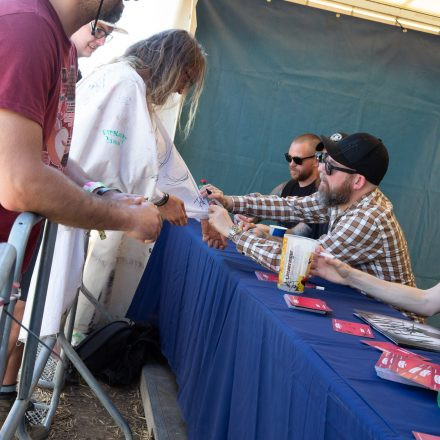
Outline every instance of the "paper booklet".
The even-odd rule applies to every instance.
[[[359,310],[355,310],[354,315],[368,323],[374,328],[397,345],[409,347],[414,347],[426,350],[440,352],[440,329],[428,325],[417,323],[412,321],[366,311]]]
[[[299,310],[322,314],[325,314],[332,311],[332,309],[328,307],[325,301],[319,299],[301,296],[297,296],[288,294],[284,294],[283,297],[288,307]]]
[[[410,356],[418,357],[422,359],[428,360],[429,358],[420,355],[400,347],[390,342],[365,340],[361,340],[362,343],[369,345],[383,352],[394,353],[403,355]]]
[[[349,334],[359,336],[374,338],[374,336],[370,326],[369,325],[337,319],[333,319],[332,322],[333,330],[337,332]]]
[[[375,369],[379,377],[396,382],[429,389],[436,391],[440,391],[440,365],[432,363],[417,356],[386,352],[383,352],[376,364]]]

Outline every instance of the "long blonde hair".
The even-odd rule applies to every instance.
[[[169,97],[174,93],[181,82],[181,78],[190,71],[193,77],[191,79],[192,92],[190,96],[188,119],[183,130],[186,137],[189,133],[194,122],[200,96],[202,92],[206,67],[205,53],[197,40],[184,30],[170,29],[156,34],[144,40],[139,41],[128,48],[123,56],[117,60],[125,60],[141,75],[145,82],[147,91],[147,103],[159,106],[164,105]]]

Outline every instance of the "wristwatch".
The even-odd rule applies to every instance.
[[[243,232],[241,228],[237,225],[233,224],[229,229],[228,234],[228,239],[233,241],[234,238],[239,235]]]
[[[155,206],[159,207],[163,206],[167,203],[169,199],[169,195],[168,193],[164,193],[162,198],[159,200],[155,202],[153,202]]]

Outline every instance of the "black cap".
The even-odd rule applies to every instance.
[[[334,142],[338,142],[348,136],[348,134],[344,132],[336,132],[329,136],[328,138]],[[321,151],[325,148],[324,144],[322,140],[322,138],[325,136],[320,136],[321,140],[321,141],[316,147],[316,151],[320,152]]]
[[[388,168],[389,158],[387,150],[381,139],[379,139],[367,133],[355,133],[344,138],[336,142],[329,137],[321,136],[322,142],[328,153],[334,160],[347,167],[355,170],[366,178],[371,183],[378,186],[386,173]]]

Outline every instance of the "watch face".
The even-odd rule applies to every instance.
[[[232,225],[234,226],[230,227],[228,235],[228,238],[231,240],[237,235],[241,233],[243,231],[236,225]]]

